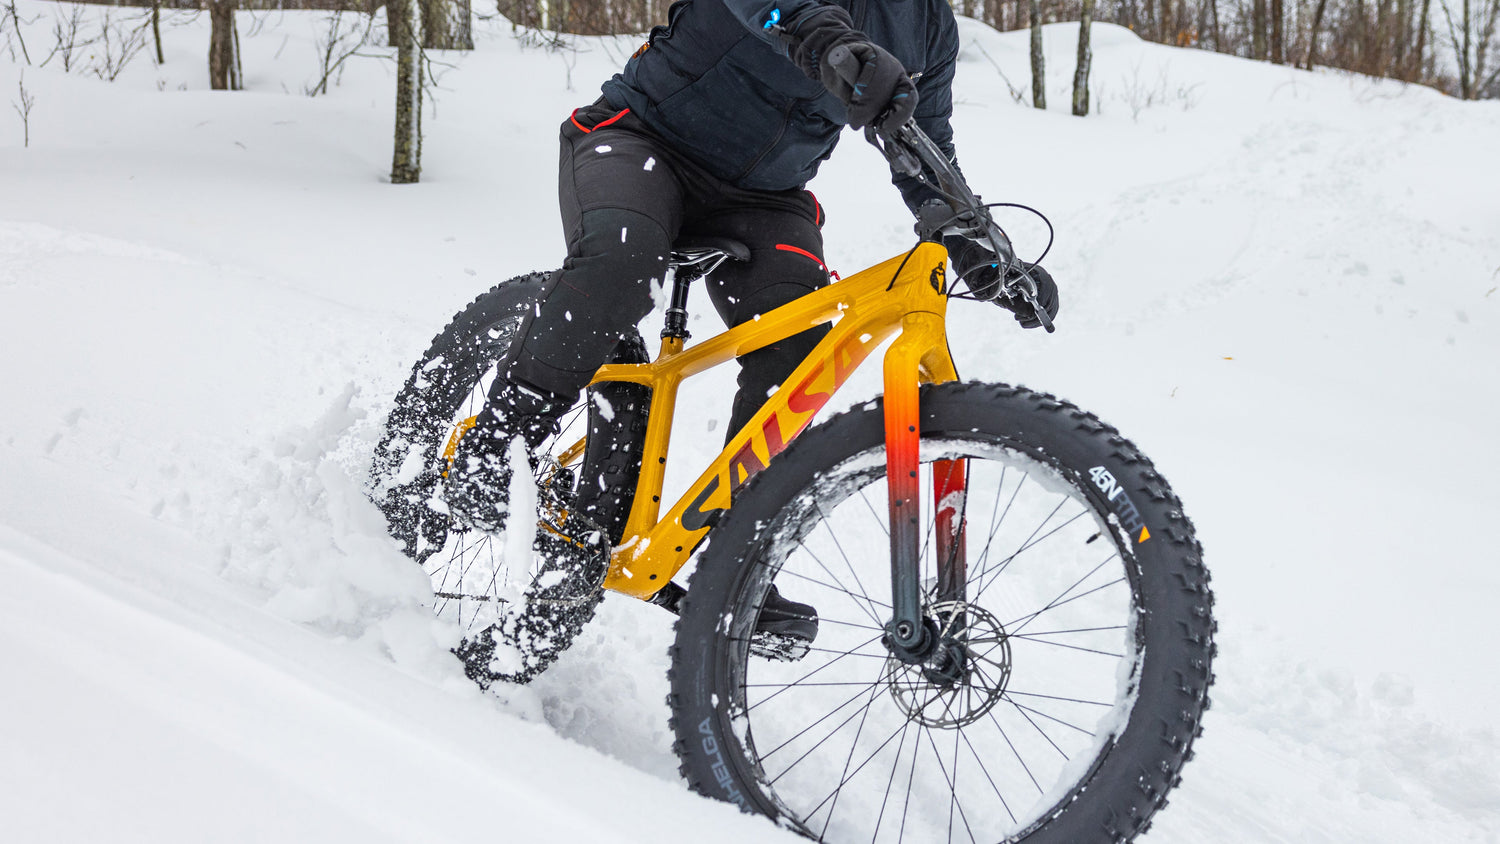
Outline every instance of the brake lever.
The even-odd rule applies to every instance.
[[[912,145],[898,136],[906,127],[899,128],[896,134],[888,137],[878,132],[873,125],[864,128],[866,140],[880,151],[894,171],[913,177],[919,177],[922,171],[920,159],[913,150]]]
[[[1037,297],[1038,289],[1036,283],[1024,269],[1018,269],[1019,275],[1016,282],[1012,287],[1013,292],[1012,296],[1019,296],[1029,307],[1047,333],[1055,333],[1055,326],[1050,316],[1046,310],[1040,303]]]
[[[930,163],[941,188],[964,207],[955,210],[963,219],[984,229],[979,241],[988,241],[991,252],[1004,262],[1003,278],[1009,275],[1010,268],[1017,265],[1013,246],[1005,233],[994,221],[981,201],[970,189],[962,177],[912,119],[888,134],[881,133],[872,126],[865,127],[865,139],[879,150],[895,170],[920,179],[925,155],[933,159]],[[1055,327],[1049,315],[1038,301],[1036,284],[1022,269],[1016,292],[1027,304],[1048,333],[1055,333]]]

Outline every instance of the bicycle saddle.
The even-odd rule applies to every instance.
[[[685,236],[680,238],[673,244],[672,251],[676,257],[690,261],[702,259],[718,252],[731,260],[746,262],[750,260],[750,249],[744,244],[730,238],[711,236]]]

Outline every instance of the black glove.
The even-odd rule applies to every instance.
[[[891,133],[911,119],[918,103],[918,94],[903,65],[893,55],[872,42],[865,41],[846,44],[829,52],[823,61],[821,79],[824,85],[848,107],[848,124],[856,129],[871,126],[883,133]]]
[[[784,34],[791,46],[791,58],[809,77],[819,81],[847,106],[849,125],[855,128],[871,126],[882,132],[892,131],[910,119],[916,108],[918,97],[916,89],[899,60],[854,28],[849,14],[839,7],[818,6],[789,23]]]
[[[1025,297],[1004,295],[997,259],[990,250],[978,242],[965,237],[951,235],[943,239],[956,275],[964,280],[975,297],[982,300],[990,300],[1012,312],[1022,328],[1038,328],[1042,323]],[[1014,281],[1024,272],[1036,286],[1036,301],[1046,312],[1050,321],[1059,312],[1059,296],[1056,283],[1045,269],[1035,264],[1019,262],[1008,271],[1007,280]]]
[[[1039,265],[1020,262],[1009,272],[1008,279],[1014,280],[1024,272],[1036,286],[1036,303],[1046,312],[1049,322],[1055,318],[1059,310],[1059,295],[1056,283],[1047,271]],[[1028,329],[1042,327],[1042,322],[1028,301],[1020,296],[1008,296],[1002,295],[994,300],[999,305],[1013,312],[1020,326]]]
[[[996,257],[990,250],[976,241],[960,235],[948,235],[943,238],[943,243],[948,252],[957,278],[964,280],[972,294],[978,299],[987,301],[995,299],[1000,293],[1000,273]]]

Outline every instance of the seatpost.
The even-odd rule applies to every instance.
[[[672,287],[670,303],[665,315],[665,324],[660,336],[664,339],[686,339],[690,337],[687,327],[687,304],[689,289],[692,278],[678,273],[675,268],[668,270]]]

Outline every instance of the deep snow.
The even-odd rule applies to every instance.
[[[446,653],[454,634],[428,616],[426,579],[389,546],[361,490],[365,459],[405,369],[449,316],[488,284],[559,261],[554,174],[556,127],[634,47],[632,39],[581,39],[561,53],[522,47],[503,22],[482,23],[475,54],[451,56],[426,127],[422,185],[389,186],[392,68],[378,59],[354,59],[328,97],[296,96],[314,77],[313,14],[241,17],[248,92],[206,92],[206,19],[167,27],[168,63],[155,68],[143,54],[114,84],[0,57],[0,93],[34,95],[29,149],[14,111],[0,118],[0,427],[0,828],[8,841],[452,840],[457,837],[580,840],[767,840],[783,833],[689,794],[677,781],[663,702],[670,619],[654,608],[613,597],[577,647],[531,688],[478,693]],[[1198,755],[1148,841],[1500,841],[1500,743],[1491,725],[1500,563],[1488,530],[1500,501],[1493,418],[1500,409],[1500,103],[1459,103],[1428,90],[1334,73],[1307,73],[1148,44],[1113,26],[1096,29],[1096,114],[1085,120],[1015,104],[1001,78],[1026,83],[1026,37],[966,23],[955,120],[964,170],[987,198],[1040,206],[1059,227],[1049,265],[1064,291],[1058,334],[1023,333],[987,306],[955,307],[952,343],[963,375],[1053,390],[1097,412],[1137,441],[1177,487],[1204,540],[1222,621],[1218,682]],[[827,209],[829,262],[846,274],[906,248],[911,224],[873,154],[852,134],[813,186]],[[731,383],[714,375],[685,395],[673,467],[703,460],[721,439]],[[1051,99],[1066,104],[1075,26],[1047,28]],[[34,59],[45,53],[56,3],[20,2]],[[1040,246],[1036,225],[1017,215],[1017,241]],[[845,406],[873,388],[864,378],[839,397]]]

